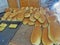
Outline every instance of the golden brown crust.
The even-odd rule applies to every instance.
[[[49,24],[47,20],[42,24],[43,29],[44,28],[48,27]]]
[[[45,15],[40,15],[40,18],[37,20],[41,23],[43,23],[47,20],[46,19]]]
[[[32,14],[29,19],[31,20],[29,21],[35,22],[36,20],[33,15],[34,14]]]
[[[21,9],[17,8],[14,8],[13,11],[13,13],[15,13],[19,11]]]
[[[6,7],[5,12],[11,12],[13,10],[11,8],[7,8]]]
[[[55,43],[60,43],[60,24],[56,23],[58,22],[52,22],[54,23],[50,23],[49,27],[50,25],[49,29],[50,27],[49,34],[49,38]]]
[[[41,31],[41,27],[40,26],[36,26],[33,30],[32,32],[31,39],[31,43],[35,45],[39,45],[41,42],[41,36],[42,32]]]
[[[12,14],[8,17],[14,18],[12,17],[16,16],[16,13],[10,13]]]
[[[25,16],[23,17],[30,17],[31,14],[29,13],[25,13]]]
[[[35,25],[35,23],[29,20],[28,25],[32,25],[31,26]]]
[[[51,16],[46,16],[49,23],[57,21],[57,19],[55,15],[49,15]]]
[[[19,13],[17,16],[17,20],[22,21],[23,21],[24,18],[24,14],[23,13]]]
[[[34,8],[35,7],[30,7],[30,10],[33,10]]]
[[[11,14],[11,12],[6,12],[2,18],[1,20],[6,20]]]
[[[46,15],[46,9],[42,7],[40,7],[40,14],[42,15]]]
[[[37,11],[34,15],[35,20],[36,19],[39,19],[40,15],[39,11]]]
[[[22,10],[26,8],[24,7],[19,8],[22,9]]]
[[[41,23],[37,20],[36,19],[35,26],[41,26]]]
[[[28,24],[29,20],[29,18],[24,18],[23,23],[24,25]]]
[[[53,45],[53,42],[49,39],[48,34],[48,28],[47,27],[43,29],[42,41],[44,45]]]

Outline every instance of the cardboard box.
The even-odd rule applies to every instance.
[[[29,0],[20,0],[20,7],[25,7],[29,6]]]
[[[9,8],[18,8],[18,5],[17,0],[7,0],[8,2]]]
[[[39,7],[39,0],[19,0],[19,2],[20,7],[28,7],[26,6],[31,7]],[[10,8],[18,8],[18,1],[17,3],[18,0],[7,0]]]
[[[39,0],[29,0],[29,6],[38,7],[39,7]]]

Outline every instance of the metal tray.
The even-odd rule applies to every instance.
[[[14,36],[15,34],[18,30],[22,23],[18,21],[4,21],[0,20],[0,23],[6,23],[7,25],[7,27],[3,30],[5,31],[0,32],[0,45],[8,45],[10,41]],[[18,27],[15,29],[10,29],[9,26],[11,24],[18,24]],[[4,14],[5,13],[0,13],[0,17],[2,17]]]

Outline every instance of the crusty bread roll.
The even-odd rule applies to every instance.
[[[41,26],[40,22],[37,20],[36,19],[35,26]]]
[[[14,8],[13,11],[13,13],[15,13],[19,11],[21,9],[17,8]]]
[[[46,12],[44,8],[40,7],[39,14],[40,14],[40,18],[38,20],[40,23],[44,23],[46,19],[45,14],[46,16]]]
[[[40,14],[37,10],[34,15],[34,18],[38,19],[40,16]]]
[[[28,25],[32,26],[36,24],[35,23],[29,20]]]
[[[30,7],[30,10],[33,10],[34,8],[35,7]]]
[[[40,14],[42,15],[46,15],[46,9],[42,7],[40,7]]]
[[[29,13],[25,13],[24,17],[30,17],[31,14]]]
[[[6,21],[12,21],[12,18],[10,17],[6,19],[8,20]]]
[[[35,27],[32,32],[31,37],[31,43],[34,45],[39,45],[41,43],[41,39],[42,31],[40,26],[35,26]]]
[[[14,13],[12,13],[8,16],[10,17],[7,17],[7,20],[10,21],[10,20],[13,21],[17,21],[16,16],[18,14]]]
[[[34,8],[30,10],[31,15],[32,14],[35,14],[37,10],[37,8]]]
[[[50,15],[52,16],[46,16],[49,23],[57,21],[57,17],[54,15]]]
[[[42,40],[43,45],[53,45],[53,42],[49,39],[48,34],[48,28],[47,27],[43,29]]]
[[[21,13],[25,13],[26,11],[25,7],[21,7],[19,11],[17,12]]]
[[[11,21],[20,21],[16,19],[18,18],[16,17],[15,17],[11,19],[13,20]]]
[[[54,36],[54,34],[53,31],[51,31],[51,33],[50,33],[50,30],[53,30],[54,29],[54,26],[53,25],[55,25],[54,22],[56,22],[56,16],[53,15],[50,15],[50,16],[49,15],[45,15],[47,19],[45,23],[50,23],[48,24],[48,36],[49,38],[53,43],[56,43],[56,41],[54,40],[53,36],[50,34],[53,33]],[[50,29],[50,25],[52,23],[53,24],[51,27],[51,29]],[[48,21],[48,22],[47,22]],[[44,25],[44,24],[43,25]]]
[[[25,9],[25,7],[21,7],[20,9]]]
[[[34,18],[39,19],[40,15],[39,11],[38,13],[37,11],[34,15]]]
[[[17,19],[15,15],[16,14],[12,14],[6,19],[9,21],[17,21]]]
[[[17,16],[17,20],[22,21],[23,21],[24,18],[24,14],[23,13],[19,13]]]
[[[1,20],[6,20],[6,19],[2,17]]]
[[[48,27],[49,24],[47,20],[42,24],[42,26],[43,28]]]
[[[29,19],[31,20],[29,21],[35,22],[36,20],[33,15],[34,14],[32,14]]]
[[[8,17],[14,18],[12,17],[16,16],[16,13],[10,13],[12,14]]]
[[[36,8],[32,9],[35,11],[38,9]]]
[[[30,14],[33,13],[33,10],[30,10]]]
[[[11,14],[11,12],[6,12],[2,18],[0,19],[2,20],[6,20]]]
[[[33,9],[35,8],[31,7],[30,6],[30,11],[29,9],[30,13],[33,13]]]
[[[6,7],[5,12],[12,12],[14,10],[11,8],[7,8]]]
[[[41,23],[44,23],[46,19],[47,18],[43,15],[40,15],[40,18],[37,20]]]
[[[26,11],[29,10],[29,7],[26,7],[25,9]]]
[[[60,45],[60,24],[56,23],[58,22],[52,22],[54,23],[50,23],[48,30],[50,40],[54,41],[53,42],[58,44],[59,43]]]
[[[6,18],[11,15],[11,12],[6,12],[3,17]]]
[[[59,34],[60,30],[59,32],[60,28],[59,30],[60,27],[57,21],[57,20],[56,16],[52,15],[48,16],[46,16],[49,23],[48,30],[48,36],[50,39],[51,40],[56,44],[56,43],[60,43],[60,38],[59,40],[60,36]]]
[[[29,20],[29,18],[24,18],[23,23],[24,25],[28,24]]]

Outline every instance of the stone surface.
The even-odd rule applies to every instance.
[[[22,25],[13,38],[9,44],[10,45],[32,45],[30,41],[30,37],[34,26]]]

